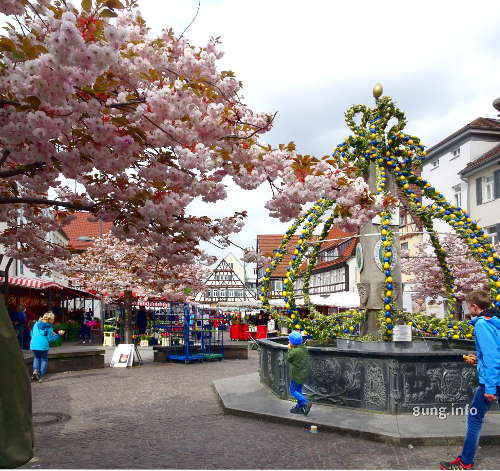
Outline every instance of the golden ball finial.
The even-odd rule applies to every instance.
[[[381,97],[383,93],[383,88],[381,84],[379,83],[377,83],[373,88],[373,96],[377,99]]]

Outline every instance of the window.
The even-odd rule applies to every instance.
[[[320,252],[318,256],[318,263],[332,261],[339,257],[339,252],[337,247],[327,249]]]
[[[401,243],[401,250],[404,251],[408,251],[408,242],[403,242],[405,243]]]
[[[281,292],[282,290],[282,280],[280,279],[275,279],[271,280],[271,291],[276,291]]]
[[[453,199],[455,206],[460,207],[462,206],[462,199],[461,184],[459,184],[452,187],[453,193]]]
[[[489,176],[482,177],[482,189],[483,187],[482,194],[482,199],[483,203],[486,202],[492,201],[494,198],[494,180],[493,175],[487,175]]]
[[[406,214],[402,212],[400,212],[399,217],[399,225],[400,227],[404,227],[406,224]]]
[[[498,235],[497,231],[498,227],[496,226],[488,226],[490,227],[486,227],[485,230],[486,236],[487,236],[490,243],[495,244],[498,240]]]
[[[19,274],[22,275],[24,274],[24,266],[23,262],[19,261]]]
[[[457,158],[460,156],[460,147],[459,147],[455,149],[451,152],[451,158],[450,160]]]
[[[435,159],[435,160],[431,162],[431,170],[439,167],[439,159]]]

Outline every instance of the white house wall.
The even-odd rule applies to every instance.
[[[468,211],[467,204],[468,194],[467,183],[462,180],[459,173],[470,161],[471,157],[471,141],[467,141],[455,146],[448,148],[444,153],[431,157],[424,165],[422,169],[422,178],[426,180],[452,204],[454,204],[454,192],[453,187],[460,184],[461,188],[462,208]],[[443,221],[435,220],[435,229],[439,232],[452,232],[451,226]],[[453,157],[452,151],[460,146],[460,157]],[[439,166],[433,169],[432,162],[439,158]],[[424,204],[429,204],[433,201],[424,197]]]
[[[470,184],[469,199],[470,211],[471,217],[479,222],[480,226],[485,227],[495,225],[500,223],[500,198],[494,199],[491,201],[477,205],[476,194],[476,179],[485,176],[492,175],[495,170],[498,170],[498,164],[497,166],[486,168],[475,173],[469,177],[469,186]]]
[[[475,139],[470,142],[470,162],[477,159],[497,145],[499,144],[499,140],[479,140]]]

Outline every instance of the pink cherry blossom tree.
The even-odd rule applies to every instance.
[[[197,293],[204,289],[204,281],[208,272],[199,264],[172,264],[165,259],[159,259],[155,254],[154,247],[147,247],[129,244],[116,238],[110,234],[106,234],[94,241],[93,245],[80,254],[74,256],[69,259],[55,263],[53,268],[67,275],[73,284],[89,290],[95,290],[105,298],[119,298],[123,300],[125,311],[125,343],[130,343],[132,315],[132,294],[145,302],[149,298],[165,298],[169,301],[183,301],[192,300]]]
[[[430,241],[418,244],[414,254],[402,253],[401,269],[405,274],[410,275],[414,292],[423,299],[428,298],[435,299],[439,296],[447,297],[443,274]],[[446,260],[455,281],[456,296],[458,300],[463,300],[466,294],[476,289],[487,288],[487,280],[482,267],[468,252],[467,246],[455,234],[448,234],[440,238],[441,245],[446,254]],[[496,244],[496,250],[500,250],[500,244]]]
[[[253,189],[268,181],[275,193],[266,206],[274,216],[284,220],[296,217],[305,204],[327,195],[344,208],[347,224],[360,225],[375,213],[370,209],[373,200],[363,179],[350,175],[326,162],[327,158],[316,158],[297,154],[293,143],[273,148],[260,142],[260,137],[272,127],[274,115],[253,111],[241,101],[239,94],[242,86],[231,71],[218,71],[217,62],[222,56],[217,39],[211,39],[205,47],[192,46],[186,38],[166,29],[157,37],[151,36],[134,0],[82,0],[79,8],[67,0],[0,0],[0,12],[8,16],[7,32],[0,40],[0,221],[8,226],[0,235],[0,243],[8,248],[8,255],[22,259],[30,267],[39,268],[54,258],[63,258],[70,255],[65,248],[46,243],[46,234],[69,222],[74,210],[88,210],[99,220],[113,222],[112,234],[119,239],[154,248],[154,255],[175,265],[191,264],[200,253],[199,240],[211,240],[227,245],[229,235],[241,229],[246,211],[215,220],[190,215],[186,207],[197,197],[209,203],[226,199],[225,177],[231,178],[244,189]]]

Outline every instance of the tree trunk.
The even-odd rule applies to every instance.
[[[132,340],[132,335],[133,331],[132,324],[133,313],[132,306],[133,302],[132,291],[125,291],[124,294],[124,336],[123,343],[129,344],[133,343]]]
[[[15,468],[21,466],[30,460],[33,455],[33,436],[31,386],[30,381],[22,353],[19,347],[15,332],[5,306],[4,296],[0,295],[0,417],[0,468]]]

